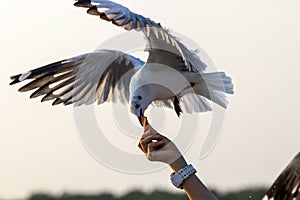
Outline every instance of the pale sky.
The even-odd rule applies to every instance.
[[[212,153],[203,160],[199,160],[200,146],[204,137],[201,130],[206,130],[209,122],[209,114],[203,114],[203,127],[199,127],[199,134],[186,154],[187,160],[198,168],[198,175],[208,186],[223,190],[245,188],[258,185],[270,186],[278,174],[299,150],[300,145],[300,105],[299,77],[300,55],[300,2],[296,0],[264,0],[242,1],[238,0],[216,1],[194,1],[122,0],[122,4],[141,14],[149,17],[165,26],[192,39],[202,47],[220,70],[224,71],[232,77],[235,87],[235,95],[229,97],[229,104],[221,138]],[[0,82],[2,95],[0,109],[1,113],[0,156],[0,198],[23,198],[35,191],[48,191],[53,193],[70,192],[90,192],[109,191],[120,193],[136,188],[147,190],[158,188],[175,191],[169,180],[170,169],[166,169],[153,173],[135,175],[116,171],[99,163],[85,150],[76,132],[72,107],[51,107],[49,103],[39,103],[39,99],[29,100],[29,93],[23,94],[17,92],[18,87],[9,86],[9,76],[59,60],[91,51],[111,37],[124,32],[124,30],[99,19],[85,14],[85,10],[73,7],[71,0],[60,0],[44,1],[32,0],[22,1],[18,0],[0,5],[1,36],[0,41],[1,65]],[[125,144],[118,140],[116,127],[112,119],[107,118],[106,129],[110,131],[109,140],[121,146],[124,150],[140,153],[136,146],[137,139]],[[167,120],[165,130],[178,123],[172,112]],[[96,108],[107,116],[112,116],[110,104]],[[173,133],[164,132],[171,137]]]

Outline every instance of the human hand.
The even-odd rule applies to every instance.
[[[175,163],[178,163],[178,160],[184,160],[180,152],[177,148],[175,144],[166,137],[160,134],[149,125],[148,125],[144,127],[144,133],[141,138],[139,142],[139,147],[145,154],[148,160],[153,161],[157,161],[162,162],[168,164],[172,167]]]
[[[175,144],[166,137],[160,134],[149,125],[144,126],[144,133],[141,138],[139,142],[139,147],[145,154],[148,160],[152,161],[156,161],[163,162],[169,165],[176,173],[180,170],[187,166],[187,163],[177,148]],[[205,186],[198,177],[194,174],[185,179],[183,183],[183,187],[190,200],[191,199],[196,200],[200,199],[213,200],[217,200],[214,196]]]

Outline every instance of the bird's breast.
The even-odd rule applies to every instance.
[[[189,81],[177,70],[171,67],[168,67],[164,65],[156,64],[147,64],[137,72],[133,75],[130,85],[130,91],[136,90],[140,87],[147,85],[152,88],[152,89],[156,95],[156,99],[167,99],[179,94],[184,90],[190,85]]]

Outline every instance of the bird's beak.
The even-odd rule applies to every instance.
[[[142,127],[144,127],[148,125],[148,122],[147,117],[144,116],[141,108],[140,110],[140,116],[138,118],[140,123]]]

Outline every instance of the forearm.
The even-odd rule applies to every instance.
[[[150,125],[144,127],[144,133],[139,143],[139,148],[145,153],[148,160],[153,161],[159,161],[164,163],[168,163],[175,173],[187,166],[187,163],[180,152],[175,145],[175,144],[165,137],[156,132]],[[190,200],[217,200],[214,196],[205,186],[198,178],[195,174],[193,174],[183,181],[183,187]],[[172,181],[176,186],[180,185],[180,184],[184,177],[178,177],[178,174],[173,177]],[[187,173],[190,174],[194,172],[194,169],[191,169],[191,171]],[[177,178],[179,178],[178,182],[174,181]],[[177,160],[174,162],[175,158]],[[156,142],[152,141],[156,140]],[[188,176],[187,175],[182,176]]]
[[[188,196],[190,200],[216,200],[216,198],[205,186],[198,177],[194,174],[190,176],[183,182],[183,188]],[[187,164],[187,163],[183,157],[181,157],[174,162],[175,163],[170,164],[170,167],[177,173],[180,169],[184,168]]]

